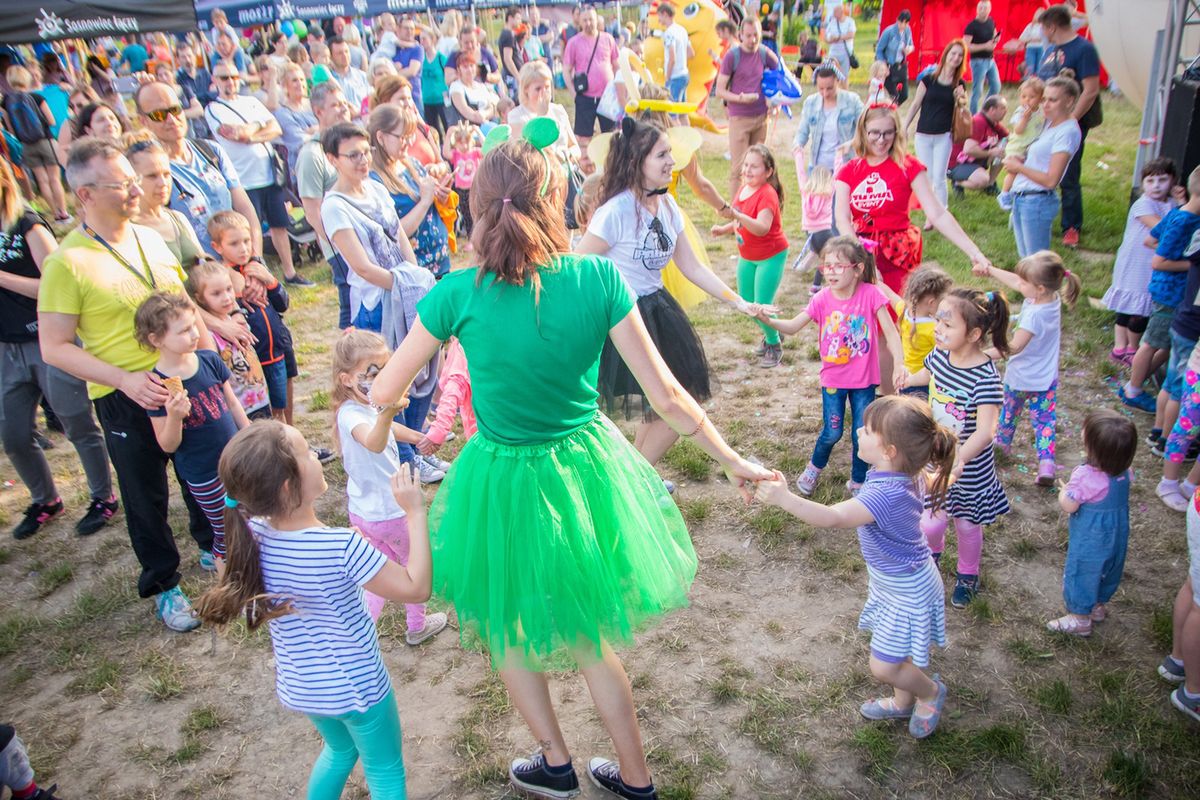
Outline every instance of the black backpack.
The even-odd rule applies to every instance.
[[[49,138],[49,127],[41,111],[39,98],[28,92],[14,92],[7,97],[6,109],[13,132],[17,139],[24,144],[31,144]]]

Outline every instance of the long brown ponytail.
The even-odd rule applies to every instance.
[[[268,594],[265,586],[258,543],[249,524],[250,517],[275,515],[292,511],[299,502],[301,480],[300,469],[288,439],[287,426],[277,421],[258,421],[236,434],[223,451],[217,471],[234,506],[225,508],[225,529],[227,556],[225,571],[217,585],[203,594],[196,603],[197,615],[209,624],[227,624],[244,612],[248,629],[254,630],[265,622],[294,612],[291,599]]]
[[[1004,357],[1009,353],[1008,332],[1010,320],[1010,309],[1006,298],[1002,292],[992,291],[986,292],[966,287],[953,288],[945,298],[953,302],[964,320],[968,334],[975,329],[981,331],[980,348],[986,347],[985,336],[994,348]]]
[[[878,434],[883,444],[895,448],[896,454],[893,464],[900,472],[915,477],[925,471],[926,466],[933,466],[932,473],[926,473],[926,491],[935,510],[942,507],[957,453],[958,442],[955,433],[935,421],[928,405],[911,396],[889,395],[877,399],[868,406],[864,416],[864,426],[873,433]]]

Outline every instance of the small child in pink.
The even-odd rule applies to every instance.
[[[802,190],[802,228],[807,235],[807,241],[793,269],[801,271],[820,264],[821,251],[833,236],[833,174],[827,167],[815,166],[809,175]],[[810,294],[815,295],[823,283],[821,270],[817,268],[814,273]]]
[[[459,196],[459,226],[458,235],[468,239],[473,228],[473,220],[470,212],[469,201],[470,191],[476,171],[482,158],[482,138],[479,129],[464,121],[454,126],[448,131],[443,154],[453,168],[454,188]]]
[[[458,339],[451,339],[439,375],[439,388],[441,393],[434,422],[430,424],[424,438],[416,446],[421,455],[431,455],[444,444],[456,417],[462,417],[465,442],[475,434],[477,427],[471,400],[472,395],[470,379],[465,354]]]

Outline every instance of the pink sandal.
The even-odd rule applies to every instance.
[[[1090,618],[1093,623],[1099,623],[1104,622],[1107,618],[1107,609],[1104,603],[1100,603],[1093,607],[1090,613]]]
[[[1080,618],[1074,615],[1068,614],[1047,623],[1046,628],[1050,631],[1085,638],[1090,636],[1092,631],[1092,620],[1088,617]]]

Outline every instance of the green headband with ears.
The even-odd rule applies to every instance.
[[[545,196],[549,188],[552,166],[545,149],[556,143],[561,135],[558,123],[551,117],[536,117],[524,125],[520,137],[540,152],[546,164],[546,174],[539,192],[539,196]],[[485,155],[501,144],[510,140],[512,136],[512,128],[507,124],[494,127],[485,137],[482,150]]]

